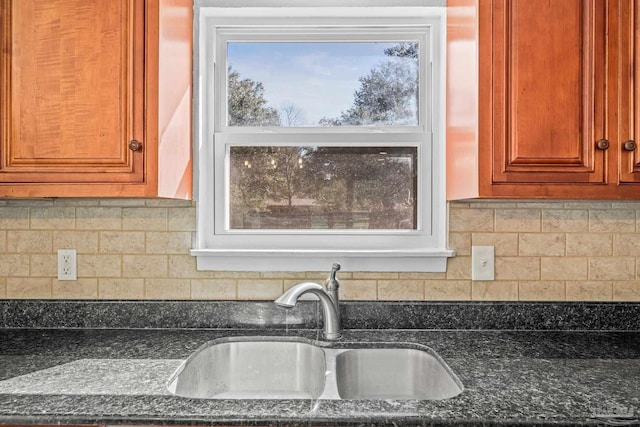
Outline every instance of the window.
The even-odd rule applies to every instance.
[[[446,216],[444,196],[442,53],[443,8],[404,7],[215,7],[215,1],[197,6],[198,45],[196,51],[196,157],[198,161],[198,239],[192,254],[198,257],[198,269],[251,270],[323,270],[334,261],[341,261],[349,270],[394,271],[444,271],[450,251],[446,249]]]

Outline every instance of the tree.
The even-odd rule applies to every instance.
[[[383,124],[384,125],[417,124],[417,119],[419,95],[418,43],[404,42],[383,51],[389,58],[371,69],[368,75],[359,78],[360,86],[354,94],[353,106],[342,112],[339,118],[329,118],[323,117],[318,124],[322,126],[350,126]]]
[[[368,75],[360,78],[361,87],[354,93],[354,105],[349,109],[341,114],[340,122],[345,125],[360,125],[383,124],[390,125],[407,123],[415,119],[413,103],[416,91],[415,69],[400,61],[389,60],[372,69]]]
[[[295,105],[290,103],[286,103],[280,107],[280,125],[285,126],[301,126],[304,122],[304,113],[302,109]]]
[[[238,72],[229,67],[228,72],[228,126],[275,126],[280,124],[280,118],[277,110],[268,106],[268,102],[264,97],[264,88],[262,82],[255,82],[250,79],[241,79]]]

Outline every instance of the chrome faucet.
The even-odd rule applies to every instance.
[[[339,282],[336,275],[340,268],[340,263],[334,263],[329,276],[325,283],[326,288],[319,284],[314,282],[299,282],[274,301],[276,305],[286,308],[290,308],[295,306],[302,295],[306,293],[312,293],[318,296],[322,309],[324,320],[324,335],[327,340],[337,340],[341,338],[341,329],[339,299]]]

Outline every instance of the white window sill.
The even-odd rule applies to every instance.
[[[345,270],[354,271],[403,272],[446,272],[447,258],[454,256],[454,251],[446,249],[420,250],[404,251],[400,250],[378,251],[332,251],[310,250],[260,250],[194,249],[189,253],[197,258],[197,270],[255,271],[324,271],[335,262],[340,262]]]

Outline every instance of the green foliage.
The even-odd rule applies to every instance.
[[[322,126],[350,126],[373,125],[414,125],[418,123],[417,118],[419,85],[418,48],[418,43],[404,42],[383,51],[389,58],[370,70],[369,74],[360,78],[360,87],[354,94],[353,106],[341,113],[340,118],[322,118],[319,123]]]
[[[233,71],[229,66],[228,75],[228,126],[275,126],[279,125],[280,121],[279,115],[277,110],[268,106],[267,101],[264,97],[264,88],[262,82],[255,82],[250,79],[241,79],[237,71]]]

